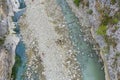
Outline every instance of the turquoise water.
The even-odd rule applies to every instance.
[[[12,77],[14,77],[14,80],[24,80],[22,79],[24,75],[23,75],[25,71],[26,67],[27,58],[25,52],[25,46],[22,40],[22,37],[20,33],[20,29],[18,23],[17,22],[19,19],[21,15],[22,17],[22,15],[25,10],[26,4],[25,6],[24,0],[19,0],[20,4],[20,9],[24,9],[18,12],[14,13],[14,16],[11,18],[13,18],[13,22],[15,22],[16,29],[15,27],[14,32],[15,30],[16,34],[20,39],[20,41],[16,47],[15,54],[16,52],[16,59],[15,63],[13,67],[13,71],[12,74],[16,74]]]
[[[80,64],[81,72],[82,76],[82,80],[105,80],[105,75],[104,70],[102,70],[100,69],[104,66],[103,65],[102,63],[98,63],[99,58],[96,53],[92,48],[93,48],[93,45],[88,42],[84,41],[84,36],[82,31],[81,30],[82,27],[81,26],[79,23],[79,20],[78,19],[71,10],[71,9],[65,0],[57,0],[58,6],[59,4],[62,10],[62,12],[65,18],[65,20],[68,26],[69,31],[69,35],[72,37],[70,38],[74,47],[75,50],[78,51],[77,59]]]
[[[24,76],[23,73],[25,72],[26,66],[25,65],[27,60],[25,52],[25,46],[23,42],[21,40],[17,46],[16,51],[16,55],[18,55],[20,57],[21,61],[22,64],[20,65],[16,74],[18,74],[16,76],[16,80],[22,80],[22,76]]]
[[[22,9],[26,7],[26,5],[24,1],[25,0],[18,0],[20,4],[19,10],[20,9]]]
[[[21,11],[15,12],[14,11],[14,16],[12,18],[14,22],[16,22],[20,19],[20,15],[21,17],[25,11],[26,6],[24,0],[18,0],[20,4],[20,5],[19,9],[23,9]]]

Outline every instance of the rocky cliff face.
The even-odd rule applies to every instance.
[[[0,80],[10,80],[11,74],[11,70],[13,65],[12,62],[12,58],[11,60],[12,55],[7,51],[3,48],[1,48],[0,53]]]
[[[0,80],[10,80],[11,76],[12,68],[14,64],[15,60],[14,57],[15,59],[15,50],[17,45],[19,41],[19,39],[15,34],[11,33],[14,32],[13,29],[11,15],[9,15],[10,11],[9,12],[10,8],[11,7],[7,7],[10,6],[7,2],[9,1],[5,0],[0,0]]]
[[[83,31],[84,30],[86,35],[85,36],[88,41],[99,46],[99,48],[95,47],[96,50],[100,51],[102,59],[103,59],[105,65],[104,67],[106,71],[106,80],[120,80],[120,46],[120,12],[120,1],[118,0],[73,0],[75,1],[69,0],[68,2],[71,7],[73,11],[79,19],[80,22],[83,27]]]

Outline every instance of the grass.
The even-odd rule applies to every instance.
[[[99,35],[105,36],[106,35],[107,27],[106,25],[102,25],[97,29],[96,33]]]
[[[16,80],[17,72],[20,65],[21,67],[22,62],[20,56],[16,54],[15,59],[15,63],[12,69],[12,72],[11,77],[14,79],[12,80]]]
[[[74,0],[75,5],[78,7],[79,7],[80,3],[82,0]]]
[[[113,18],[111,22],[113,24],[117,24],[119,22],[118,18]]]

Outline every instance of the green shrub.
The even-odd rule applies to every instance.
[[[79,7],[81,0],[74,0],[75,5],[78,7]]]
[[[118,18],[113,18],[111,22],[113,24],[117,24],[119,22]]]
[[[90,8],[87,12],[88,14],[92,14],[93,12],[92,8],[91,10]]]
[[[101,25],[108,25],[108,24],[112,17],[108,17],[110,16],[108,14],[104,14],[102,20],[101,21]]]
[[[116,2],[116,0],[111,0],[111,4],[113,4],[113,6]]]
[[[106,35],[107,27],[105,25],[101,25],[97,30],[96,33],[99,35],[105,36]]]

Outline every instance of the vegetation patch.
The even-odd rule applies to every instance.
[[[110,22],[110,23],[115,24],[117,24],[119,22],[118,18],[113,18]]]
[[[87,12],[88,14],[92,14],[93,12],[92,8],[91,10],[90,8]]]
[[[116,0],[111,0],[111,4],[114,5],[116,2]]]
[[[98,31],[96,31],[98,35],[106,36],[104,35],[106,35],[107,27],[106,25],[102,25],[96,30]]]
[[[103,16],[102,14],[101,21],[101,25],[108,25],[108,24],[112,18],[111,17],[110,18],[108,14],[104,14]]]
[[[75,5],[78,7],[79,7],[80,3],[82,0],[74,0]]]
[[[106,35],[104,38],[104,39],[107,44],[109,49],[110,45],[112,45],[114,47],[116,47],[117,44],[115,39],[111,37]]]

